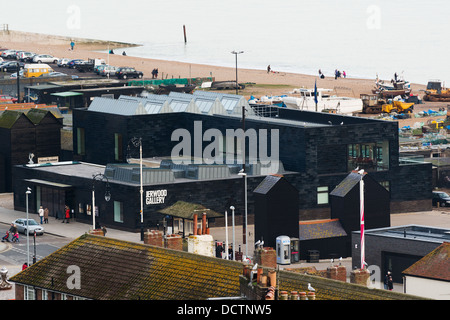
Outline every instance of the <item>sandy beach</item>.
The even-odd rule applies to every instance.
[[[122,55],[123,49],[118,47],[124,44],[93,40],[75,39],[75,50],[70,50],[70,38],[59,37],[39,34],[29,34],[21,32],[10,31],[8,35],[0,32],[0,47],[34,52],[42,54],[46,53],[61,58],[78,58],[82,59],[95,58],[103,58],[110,64],[118,67],[123,66],[133,67],[143,72],[145,78],[151,78],[151,71],[157,67],[159,71],[159,78],[177,78],[214,77],[216,81],[235,80],[236,74],[234,68],[160,60],[142,58]],[[273,71],[269,73],[265,70],[239,69],[238,74],[239,83],[253,83],[257,85],[249,86],[242,94],[247,97],[251,95],[258,97],[262,95],[277,95],[287,93],[293,89],[302,87],[313,88],[315,80],[319,88],[335,89],[335,95],[357,97],[362,93],[370,93],[375,85],[375,79],[355,79],[350,75],[346,78],[334,79],[334,75],[326,75],[326,79],[321,79],[317,76]],[[412,84],[413,93],[417,95],[424,86]],[[99,52],[103,50],[107,50],[108,46],[115,49],[115,55]]]

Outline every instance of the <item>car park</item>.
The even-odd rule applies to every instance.
[[[438,191],[433,191],[432,194],[432,205],[435,206],[442,206],[440,207],[450,206],[450,197],[446,192]]]
[[[127,67],[121,67],[119,68],[118,68],[115,74],[117,78],[127,80],[125,79],[132,78],[137,78],[141,79],[143,77],[143,73],[139,71],[138,72],[135,68]]]
[[[60,59],[51,55],[45,54],[38,54],[40,55],[36,55],[33,59],[33,62],[38,63],[55,63],[55,65],[58,61]]]
[[[22,218],[18,219],[17,219],[12,222],[16,226],[19,233],[30,234],[34,234],[35,231],[37,235],[43,235],[44,233],[44,228],[40,225],[33,219],[29,219]]]

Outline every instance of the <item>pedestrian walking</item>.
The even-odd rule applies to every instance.
[[[107,230],[105,226],[102,226],[101,229],[103,233],[104,236],[106,236]]]
[[[270,65],[268,65],[267,69],[267,73],[270,73],[271,69]]]
[[[62,223],[67,222],[65,223],[69,223],[70,215],[70,209],[66,204],[65,209],[65,211]]]
[[[40,224],[43,224],[44,214],[44,210],[42,205],[41,205],[38,211],[38,212],[40,219]]]
[[[392,291],[393,289],[393,280],[392,275],[389,275],[388,280],[388,284],[387,282],[388,286],[388,290]]]
[[[389,284],[389,278],[391,275],[390,271],[387,271],[386,276],[385,274],[384,285],[384,289],[387,290],[388,290]]]
[[[45,208],[44,211],[44,223],[47,224],[48,224],[48,220],[49,212],[48,208]]]
[[[74,46],[75,44],[73,40],[72,40],[70,44],[72,52],[74,50]]]

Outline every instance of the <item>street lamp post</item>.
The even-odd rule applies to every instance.
[[[245,214],[243,228],[243,242],[245,245],[245,253],[246,257],[248,257],[248,253],[247,232],[247,217],[248,213],[247,208],[248,210],[247,191],[247,173],[244,172],[244,169],[241,169],[238,175],[244,177],[244,196],[245,210]]]
[[[29,194],[31,194],[31,188],[27,187],[26,196],[26,206],[27,224],[27,265],[30,266],[30,257],[29,238],[29,232],[28,228],[29,224]]]
[[[109,183],[108,177],[104,175],[100,173],[98,174],[93,175],[92,192],[92,208],[91,213],[93,217],[93,223],[92,227],[94,231],[96,229],[95,225],[95,181],[99,178],[100,182],[104,179],[106,179],[105,201],[109,202],[111,195],[109,189],[110,188]]]
[[[244,53],[244,51],[232,51],[231,53],[235,55],[236,67],[236,95],[238,95],[238,87],[239,89],[238,80],[238,74],[237,57],[238,55]]]
[[[234,214],[235,208],[234,206],[230,206],[230,208],[232,211],[232,260],[235,260],[235,247],[234,247],[236,243],[235,242],[235,216]]]
[[[141,234],[141,241],[145,240],[144,239],[144,235],[143,210],[143,158],[142,141],[142,137],[138,138],[134,137],[130,141],[135,147],[139,146],[140,160],[140,214]],[[129,154],[129,150],[128,148],[128,152]]]
[[[227,221],[228,217],[227,210],[225,210],[225,230],[226,234],[225,239],[225,259],[228,260],[229,260],[228,251],[228,219]]]

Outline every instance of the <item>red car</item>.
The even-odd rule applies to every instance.
[[[0,95],[0,102],[4,102],[11,101],[14,103],[17,103],[18,101],[18,99],[14,97],[6,95]]]

